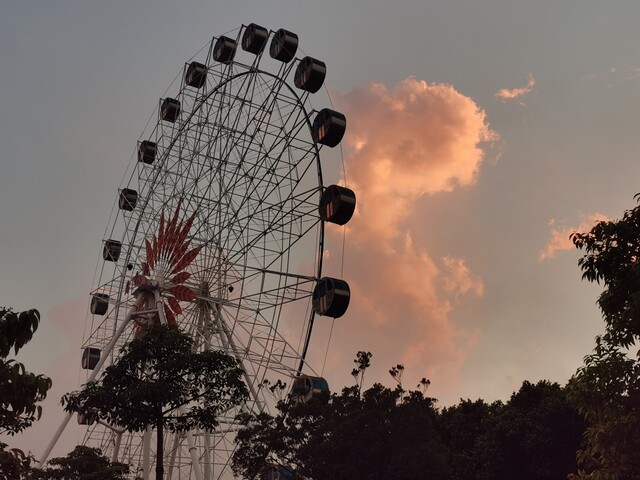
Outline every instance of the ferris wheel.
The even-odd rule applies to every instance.
[[[263,385],[279,380],[293,387],[292,394],[302,400],[327,393],[328,386],[306,359],[316,315],[338,318],[346,312],[351,293],[345,280],[322,276],[325,222],[345,225],[355,210],[355,193],[344,186],[323,184],[321,150],[339,145],[347,124],[343,114],[328,108],[313,109],[310,98],[323,87],[327,66],[312,56],[297,57],[298,36],[284,29],[272,31],[251,23],[232,34],[213,38],[203,59],[187,61],[174,92],[159,100],[156,121],[139,137],[134,158],[117,195],[117,207],[104,239],[99,280],[92,293],[81,366],[89,371],[89,381],[98,377],[101,368],[116,361],[119,349],[134,337],[142,324],[153,322],[175,324],[193,337],[199,350],[221,349],[238,360],[251,396],[246,404],[224,414],[216,431],[194,431],[170,435],[165,439],[165,470],[169,479],[231,479],[230,459],[234,446],[237,412],[261,412],[273,403]],[[133,472],[147,478],[155,463],[154,432],[127,432],[116,426],[95,423],[88,425],[84,442],[101,448],[111,459],[131,464]],[[78,424],[90,424],[90,419],[78,416]]]

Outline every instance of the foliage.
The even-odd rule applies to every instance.
[[[332,394],[331,403],[315,402],[293,404],[279,403],[279,416],[273,417],[265,413],[243,417],[244,426],[237,438],[238,447],[233,459],[234,470],[244,478],[254,479],[267,464],[281,464],[290,466],[296,472],[296,478],[321,479],[390,479],[446,478],[446,451],[435,426],[436,412],[433,399],[424,397],[421,392],[412,392],[403,397],[401,388],[390,389],[376,383],[359,397],[358,386],[344,388],[341,394]]]
[[[218,414],[244,402],[249,393],[241,378],[243,372],[234,359],[221,351],[194,352],[194,342],[190,336],[171,326],[154,326],[149,328],[147,334],[127,344],[123,349],[117,362],[107,368],[100,381],[87,383],[83,390],[66,394],[62,400],[65,410],[88,414],[107,422],[134,431],[143,431],[151,424],[157,428],[157,477],[162,478],[162,446],[164,428],[174,433],[195,429],[214,429],[218,424]]]
[[[577,248],[584,251],[584,256],[578,261],[582,272],[582,278],[592,282],[602,283],[605,288],[597,300],[606,324],[606,340],[615,345],[627,348],[634,344],[640,333],[640,207],[625,211],[622,219],[615,221],[600,221],[588,233],[573,233],[572,240]]]
[[[39,312],[34,309],[23,312],[17,313],[7,308],[0,308],[0,434],[6,434],[13,435],[27,428],[40,418],[42,414],[42,408],[39,402],[43,401],[52,383],[48,377],[41,375],[36,375],[26,370],[23,364],[7,358],[11,354],[17,354],[19,350],[31,340],[38,326],[40,318]],[[18,479],[27,473],[32,459],[19,449],[10,449],[7,444],[0,442],[0,479]]]
[[[24,477],[30,470],[30,466],[32,458],[21,450],[16,448],[8,449],[8,445],[0,441],[0,480],[14,480]]]
[[[79,445],[71,452],[66,457],[54,458],[48,462],[49,467],[41,469],[33,469],[28,480],[124,480],[129,471],[128,465],[116,462],[110,462],[102,453],[100,449]]]
[[[566,478],[567,474],[576,471],[576,452],[579,448],[585,425],[578,412],[568,402],[564,390],[556,383],[541,381],[536,384],[525,381],[518,392],[514,393],[505,405],[494,404],[488,419],[484,423],[485,430],[475,444],[475,454],[479,474],[476,478],[484,480],[509,480],[515,478],[538,480],[558,480]]]
[[[364,380],[365,371],[371,364],[372,352],[358,351],[354,360],[357,367],[352,370],[351,374],[356,382],[358,390],[358,394],[361,393]]]
[[[38,325],[40,318],[39,312],[34,309],[19,313],[15,313],[9,309],[0,308],[0,434],[15,434],[30,426],[35,421],[39,419],[42,413],[42,408],[38,403],[45,399],[47,392],[51,386],[51,379],[42,375],[36,375],[27,371],[23,364],[19,363],[12,359],[6,359],[13,351],[15,355],[26,343],[30,341]]]
[[[583,279],[603,284],[604,288],[598,300],[605,324],[605,334],[596,338],[596,346],[592,355],[587,356],[583,365],[567,385],[570,397],[589,424],[584,436],[584,446],[577,456],[581,470],[575,478],[598,480],[623,480],[640,478],[640,460],[637,453],[640,449],[640,351],[634,355],[629,350],[637,341],[640,335],[640,207],[636,206],[633,210],[626,210],[621,220],[599,222],[589,232],[572,234],[572,239],[576,247],[584,251],[584,255],[579,261]]]
[[[601,337],[597,337],[594,353],[585,358],[585,365],[579,369],[569,383],[568,388],[570,398],[576,405],[589,424],[584,435],[584,445],[578,456],[578,463],[582,467],[575,479],[579,478],[594,480],[623,480],[640,478],[640,458],[637,454],[640,450],[640,360],[631,358],[617,346],[612,345]]]
[[[304,404],[279,402],[279,414],[273,417],[265,413],[243,416],[243,427],[237,437],[238,447],[233,458],[234,471],[243,478],[254,479],[269,465],[285,465],[292,468],[298,479],[383,479],[387,480],[442,479],[494,480],[504,479],[559,480],[575,469],[575,454],[580,444],[584,423],[576,410],[566,400],[564,390],[558,384],[542,381],[535,384],[526,381],[507,403],[463,400],[458,404],[440,411],[435,407],[436,400],[425,395],[429,380],[423,378],[415,391],[405,391],[401,385],[402,365],[397,365],[389,371],[397,385],[393,390],[377,383],[360,395],[360,384],[342,389],[341,394],[332,394],[330,403],[314,402]]]

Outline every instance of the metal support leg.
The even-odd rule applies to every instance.
[[[94,381],[100,371],[106,360],[113,350],[117,342],[131,319],[141,304],[143,299],[142,294],[136,298],[136,304],[129,311],[117,329],[113,337],[101,355],[100,359],[89,376],[87,382]],[[45,450],[38,463],[42,467],[65,429],[73,413],[66,413],[54,436]]]

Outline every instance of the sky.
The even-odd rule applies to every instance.
[[[509,0],[463,1],[251,1],[6,1],[0,21],[0,303],[18,310],[38,308],[43,318],[34,340],[17,356],[30,370],[51,376],[54,383],[41,422],[9,443],[40,453],[60,421],[59,396],[78,387],[80,346],[85,326],[87,306],[114,197],[137,141],[159,100],[185,62],[212,39],[253,21],[275,31],[283,27],[300,35],[300,50],[327,62],[326,97],[347,116],[348,128],[342,147],[345,171],[332,172],[357,193],[358,209],[346,229],[328,228],[327,270],[340,271],[352,288],[352,303],[345,317],[319,324],[310,357],[336,391],[351,383],[352,360],[359,349],[374,353],[364,385],[377,381],[392,386],[387,370],[398,363],[405,365],[404,386],[412,389],[423,376],[432,380],[429,392],[445,407],[463,398],[506,399],[525,380],[549,379],[564,384],[581,364],[604,325],[596,305],[599,287],[583,282],[568,234],[589,229],[597,219],[614,219],[633,206],[637,186],[640,112],[640,6],[637,2],[580,0],[526,2]],[[73,426],[56,455],[82,435]]]

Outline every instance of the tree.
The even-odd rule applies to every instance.
[[[577,411],[567,400],[564,389],[554,382],[542,381],[535,384],[525,381],[506,403],[464,400],[453,406],[438,411],[435,399],[425,396],[429,381],[423,378],[415,391],[405,391],[400,380],[404,368],[401,364],[391,368],[390,373],[397,384],[393,390],[377,383],[360,394],[360,382],[331,396],[330,402],[291,403],[284,400],[278,404],[278,413],[275,417],[265,413],[243,416],[243,427],[236,438],[237,448],[233,458],[233,469],[238,476],[253,480],[271,466],[282,465],[291,469],[299,479],[428,480],[446,479],[495,480],[518,478],[528,480],[562,480],[575,468],[575,456],[580,444],[584,423]]]
[[[519,391],[514,393],[506,404],[498,404],[483,424],[485,429],[478,439],[475,446],[475,457],[478,467],[478,480],[510,480],[514,478],[537,480],[564,480],[570,472],[576,472],[576,453],[580,446],[581,438],[585,425],[579,413],[567,400],[565,391],[559,384],[541,380],[535,384],[524,380]]]
[[[368,480],[379,479],[392,480],[428,478],[435,480],[448,478],[447,451],[437,428],[437,412],[434,399],[427,397],[420,391],[405,392],[399,385],[393,390],[377,383],[360,394],[361,381],[354,386],[344,388],[340,394],[332,394],[330,402],[316,401],[301,403],[283,401],[278,404],[278,414],[274,417],[265,413],[243,416],[244,425],[237,437],[237,448],[233,458],[234,472],[243,478],[254,479],[269,465],[286,465],[295,472],[296,478],[307,479],[353,479]],[[370,352],[359,352],[356,362],[359,368],[355,380],[364,373],[371,357]]]
[[[633,354],[629,349],[637,343],[640,332],[640,206],[625,212],[621,220],[598,222],[588,233],[574,233],[571,238],[577,248],[584,251],[584,255],[579,261],[583,279],[603,284],[604,288],[598,300],[605,324],[605,334],[597,337],[594,352],[585,358],[585,363],[570,380],[568,387],[569,398],[574,402],[589,424],[584,436],[584,446],[577,458],[581,467],[576,478],[598,480],[623,480],[640,478],[640,372],[640,352]]]
[[[135,431],[143,431],[149,426],[155,426],[157,439],[157,452],[156,478],[161,480],[163,476],[163,433],[166,428],[172,432],[182,432],[197,428],[204,429],[214,429],[218,424],[218,414],[246,401],[248,394],[247,388],[241,378],[243,372],[233,358],[221,351],[207,351],[194,352],[194,342],[190,336],[171,326],[151,326],[145,335],[130,342],[122,350],[120,358],[112,365],[108,367],[100,381],[87,383],[83,390],[65,395],[62,400],[65,410],[89,414],[109,423]]]
[[[7,359],[13,350],[15,356],[20,349],[30,341],[38,327],[40,316],[39,312],[34,309],[19,313],[14,312],[10,309],[2,307],[0,311],[0,434],[6,434],[13,435],[27,428],[42,416],[42,407],[38,404],[45,399],[46,395],[52,384],[51,380],[47,377],[42,375],[36,375],[26,370],[23,364],[17,362],[13,359]],[[31,458],[19,449],[9,449],[7,444],[0,442],[0,478],[8,478],[15,479],[26,473],[29,469]]]
[[[28,480],[124,480],[129,471],[128,465],[116,462],[110,462],[102,453],[100,449],[79,445],[65,457],[54,458],[49,461],[47,468],[39,469],[33,469]]]

